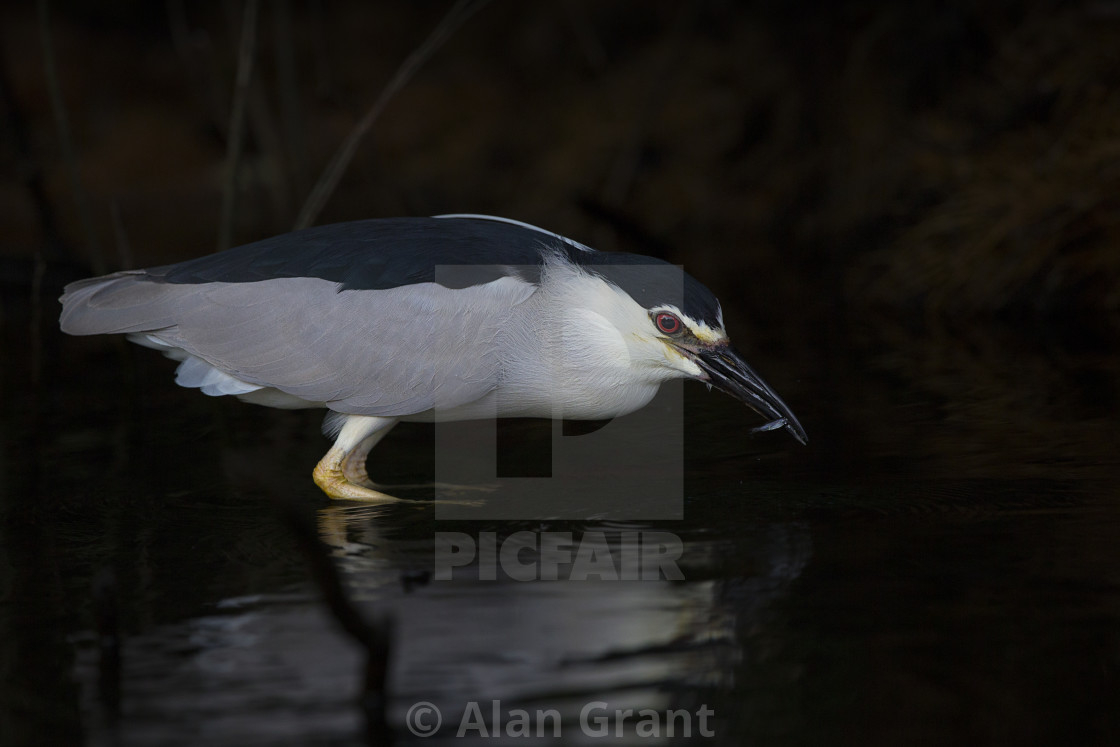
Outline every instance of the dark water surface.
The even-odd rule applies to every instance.
[[[686,387],[685,519],[652,523],[439,521],[422,491],[411,491],[418,504],[371,506],[330,502],[310,483],[310,469],[326,448],[315,414],[270,411],[181,390],[171,383],[172,364],[141,350],[67,339],[72,361],[34,386],[18,363],[4,383],[3,563],[0,567],[0,661],[3,743],[275,745],[451,742],[470,703],[478,703],[482,721],[467,737],[489,743],[482,729],[510,730],[516,710],[556,712],[563,743],[584,744],[618,727],[615,709],[683,710],[674,737],[640,736],[629,719],[622,740],[634,744],[678,741],[684,722],[713,744],[1120,744],[1120,511],[1117,453],[1120,358],[1104,344],[1070,348],[998,329],[967,334],[835,344],[858,352],[779,362],[752,360],[801,417],[812,441],[806,449],[779,433],[746,435],[758,418],[722,395]],[[448,582],[432,578],[434,534],[453,531],[506,538],[518,531],[601,533],[616,554],[640,531],[670,532],[682,540],[681,581],[481,581],[470,570]],[[366,655],[323,604],[284,511],[294,512],[315,528],[363,615],[390,630],[386,709],[389,730],[369,735],[360,699]],[[373,455],[370,472],[387,483],[414,481],[432,472],[431,428],[401,425]],[[442,729],[423,741],[408,730],[409,709],[420,701],[442,711]],[[102,635],[120,629],[119,671]],[[579,713],[593,705],[583,730]]]

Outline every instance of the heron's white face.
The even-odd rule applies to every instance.
[[[639,304],[626,292],[596,276],[581,272],[558,272],[548,279],[550,295],[557,300],[552,317],[556,322],[564,357],[573,371],[615,369],[615,375],[625,375],[643,383],[657,384],[675,378],[707,378],[688,351],[725,345],[729,342],[721,318],[715,327],[690,317],[673,304],[663,304],[648,309]]]
[[[701,349],[708,349],[729,345],[729,339],[723,327],[721,312],[718,324],[714,327],[701,320],[691,318],[674,305],[662,304],[647,311],[649,325],[654,331],[654,336],[644,343],[648,346],[660,345],[666,352],[666,361],[664,365],[677,370],[687,377],[704,379],[705,375],[695,361],[694,353]]]

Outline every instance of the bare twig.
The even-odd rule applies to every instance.
[[[46,263],[41,243],[35,248],[30,301],[30,343],[29,347],[30,369],[30,378],[33,390],[37,391],[41,381],[43,365],[42,302],[43,281],[46,270]]]
[[[303,194],[309,182],[306,131],[298,81],[294,35],[293,30],[291,0],[279,0],[273,5],[275,64],[277,75],[276,87],[279,104],[280,117],[286,157],[288,189],[285,198],[290,203],[293,194]],[[291,220],[285,212],[284,221]]]
[[[426,40],[406,58],[387,85],[341,146],[313,189],[302,209],[295,225],[296,229],[306,228],[315,221],[327,201],[333,193],[352,159],[359,144],[395,94],[407,84],[419,69],[452,34],[460,26],[472,15],[484,6],[489,0],[457,0]]]
[[[219,66],[212,61],[215,56],[208,36],[194,34],[189,24],[184,0],[166,0],[167,17],[173,45],[191,85],[213,127],[223,136],[228,137],[227,94],[218,83],[223,77],[219,71]]]
[[[44,59],[44,67],[59,144],[66,167],[80,223],[84,233],[91,263],[95,272],[99,274],[107,270],[94,227],[87,197],[80,178],[76,154],[60,83],[51,33],[48,0],[37,0],[39,30]]]
[[[251,85],[247,109],[248,130],[253,134],[254,143],[264,168],[273,168],[274,172],[253,185],[262,189],[271,198],[274,220],[286,225],[291,218],[294,191],[286,164],[284,140],[279,119],[273,110],[263,85]]]
[[[29,357],[33,397],[37,395],[37,390],[43,369],[42,292],[48,257],[56,261],[63,257],[63,249],[54,217],[54,212],[45,188],[42,169],[33,156],[26,125],[18,106],[7,72],[6,60],[0,57],[0,111],[6,112],[5,130],[10,132],[15,146],[16,171],[20,174],[30,197],[37,209],[43,236],[41,241],[35,243],[30,290]],[[0,317],[0,327],[4,323]]]
[[[7,56],[0,53],[0,110],[6,114],[6,121],[2,124],[11,135],[15,153],[15,173],[19,176],[36,211],[42,235],[42,244],[49,260],[56,261],[68,258],[59,231],[54,208],[46,188],[43,165],[34,155],[25,119],[11,83],[7,68]]]
[[[124,224],[117,199],[113,197],[110,201],[110,209],[116,242],[118,263],[120,268],[126,270],[135,267],[131,249],[131,245]]]
[[[236,82],[230,119],[226,170],[222,210],[217,246],[218,251],[228,248],[231,243],[236,210],[237,184],[243,145],[247,103],[255,49],[259,0],[246,0],[242,24]]]

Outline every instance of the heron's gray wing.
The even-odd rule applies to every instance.
[[[174,309],[160,283],[152,282],[146,270],[131,270],[74,282],[67,285],[60,300],[63,308],[60,318],[60,327],[66,334],[77,335],[124,333],[161,329],[175,324]]]
[[[376,290],[339,290],[339,283],[319,278],[286,277],[250,282],[167,283],[153,281],[141,272],[123,273],[70,286],[64,299],[63,330],[75,334],[119,332],[140,333],[179,349],[244,382],[271,387],[304,400],[352,414],[394,416],[454,407],[476,400],[495,387],[500,367],[499,342],[511,309],[531,294],[536,286],[512,277],[459,289],[428,283]]]

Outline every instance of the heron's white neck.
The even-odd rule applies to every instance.
[[[651,401],[663,381],[686,375],[664,365],[665,346],[650,335],[647,311],[626,294],[597,276],[566,264],[546,264],[539,289],[513,312],[504,346],[503,376],[497,394],[499,416],[532,416],[577,419],[601,419],[630,413]]]

